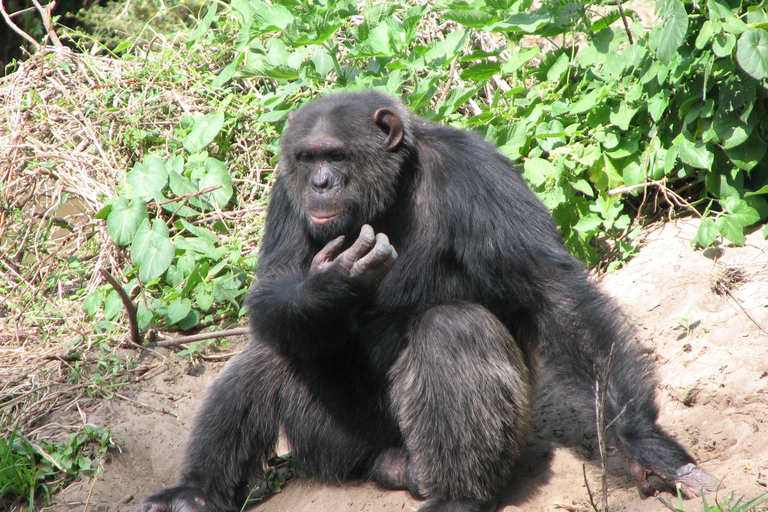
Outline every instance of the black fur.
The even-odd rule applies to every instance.
[[[313,476],[329,482],[353,478],[372,478],[386,487],[405,488],[428,501],[422,510],[467,512],[493,509],[528,434],[533,368],[540,355],[578,395],[593,403],[595,380],[604,376],[613,345],[606,416],[615,440],[635,469],[669,478],[693,459],[658,426],[652,371],[640,356],[616,307],[589,279],[582,265],[568,253],[547,210],[530,191],[510,162],[474,133],[426,122],[410,113],[397,100],[377,92],[333,94],[303,106],[291,120],[282,140],[280,174],[272,194],[257,283],[248,297],[254,341],[228,366],[209,393],[192,434],[179,486],[149,498],[142,510],[158,512],[189,502],[188,510],[198,510],[190,491],[214,511],[239,510],[249,488],[261,479],[263,460],[273,451],[282,425],[298,462]],[[344,250],[355,241],[364,223],[387,235],[399,257],[389,271],[365,282],[343,266],[313,264],[313,258],[335,237],[345,234]],[[364,276],[381,262],[392,266],[394,256],[381,256],[362,270]],[[327,224],[314,221],[314,209],[335,219]]]

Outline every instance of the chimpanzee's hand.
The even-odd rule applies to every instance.
[[[364,286],[371,287],[378,286],[391,269],[399,256],[385,234],[381,233],[375,235],[372,227],[366,224],[362,228],[359,236],[353,245],[334,258],[334,254],[344,244],[344,235],[333,240],[317,253],[312,262],[311,271],[316,272],[337,271],[354,279]]]

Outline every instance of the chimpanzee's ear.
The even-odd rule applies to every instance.
[[[404,137],[404,132],[402,122],[398,115],[389,109],[385,108],[380,108],[374,115],[374,122],[378,127],[382,129],[387,136],[386,143],[390,150],[392,151],[398,148],[402,142]]]
[[[295,117],[295,111],[294,111],[289,112],[289,113],[287,121],[288,121],[288,124],[292,123]]]

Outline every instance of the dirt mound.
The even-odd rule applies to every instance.
[[[768,245],[759,232],[747,237],[747,247],[701,252],[690,249],[696,227],[689,222],[652,230],[638,256],[624,268],[604,278],[603,287],[619,301],[638,329],[638,337],[657,361],[662,422],[714,476],[723,478],[729,490],[752,497],[766,491],[768,464],[768,335],[763,330],[768,324]],[[124,392],[125,399],[80,404],[89,422],[112,427],[123,450],[96,480],[77,482],[56,497],[49,510],[85,510],[107,512],[134,510],[146,495],[174,482],[187,432],[204,391],[222,365],[209,365],[202,375],[179,362],[141,387]],[[599,467],[590,411],[580,411],[546,378],[537,402],[533,437],[518,467],[518,477],[507,495],[503,510],[591,510],[585,478],[593,492],[599,492]],[[300,478],[257,508],[263,511],[359,511],[415,510],[420,504],[403,492],[385,492],[368,483],[331,486]],[[621,454],[609,456],[609,503],[614,510],[639,511],[667,510],[658,499],[640,500]],[[685,509],[702,508],[691,502]]]

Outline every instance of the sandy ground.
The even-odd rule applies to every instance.
[[[684,444],[710,473],[724,479],[729,491],[752,498],[765,491],[768,478],[768,336],[758,326],[768,327],[768,244],[758,231],[749,236],[746,248],[724,248],[715,260],[713,252],[692,251],[690,241],[696,231],[692,223],[679,223],[651,231],[642,250],[627,266],[603,279],[604,290],[616,297],[637,326],[639,338],[657,362],[662,423]],[[96,479],[76,482],[56,497],[49,511],[133,511],[146,495],[174,482],[187,431],[206,387],[223,365],[209,363],[201,375],[191,376],[186,363],[181,361],[139,388],[123,390],[127,398],[80,404],[88,423],[111,427],[122,448]],[[546,378],[537,402],[532,439],[518,467],[518,475],[499,510],[514,511],[590,510],[583,466],[592,492],[599,490],[599,469],[591,417],[579,413]],[[299,478],[286,486],[283,491],[260,505],[257,510],[273,512],[408,511],[418,509],[419,503],[403,492],[383,491],[368,483],[331,486]],[[640,499],[620,453],[609,457],[609,502],[613,510],[646,511],[668,510],[658,499]],[[686,502],[685,510],[701,510],[701,502]],[[712,290],[717,282],[729,291],[718,295]]]

